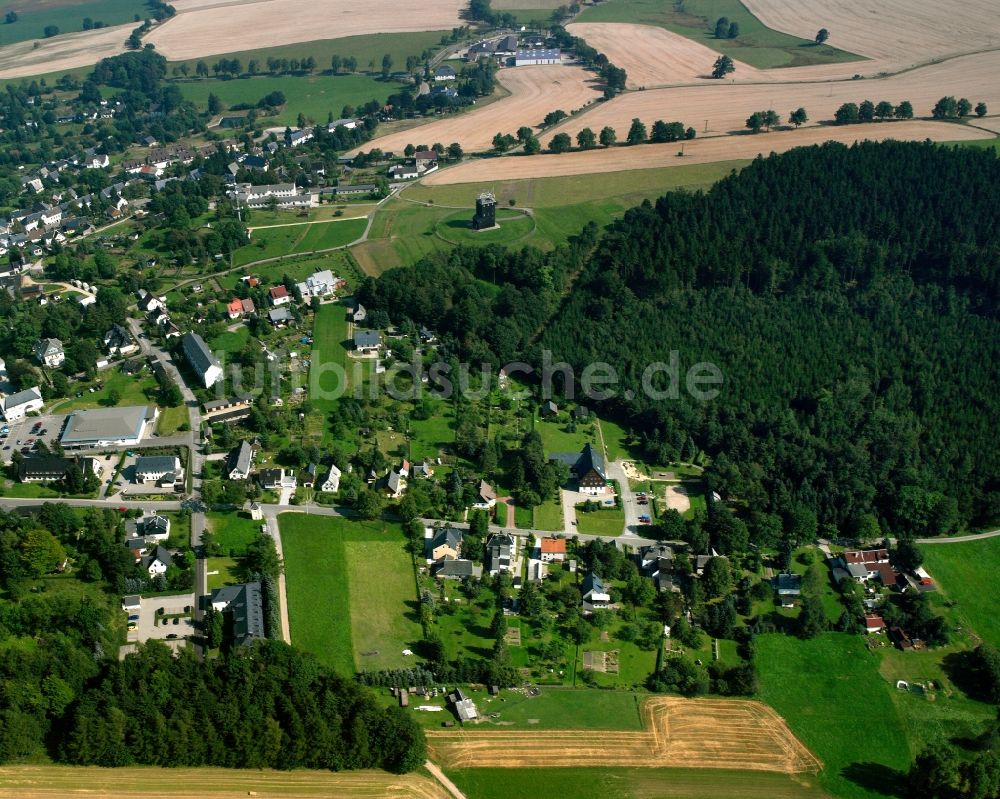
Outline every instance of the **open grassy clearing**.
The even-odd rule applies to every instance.
[[[160,412],[160,416],[157,424],[157,434],[161,436],[172,436],[181,430],[181,428],[189,423],[189,415],[187,407],[183,404],[174,407],[162,408]]]
[[[404,541],[398,524],[379,522],[356,522],[334,517],[321,517],[298,514],[284,514],[280,519],[286,570],[290,624],[293,642],[344,674],[353,674],[359,666],[372,669],[397,667],[408,663],[400,652],[420,638],[420,627],[413,619],[416,591],[410,559],[403,549]]]
[[[814,41],[794,36],[766,27],[738,0],[686,0],[680,7],[672,0],[609,0],[598,5],[585,9],[576,20],[582,23],[619,22],[658,26],[690,38],[722,53],[761,69],[778,67],[803,66],[858,60],[859,56],[828,45],[816,45]],[[735,39],[715,39],[714,34],[716,19],[725,17],[739,25],[739,36]]]
[[[578,533],[585,534],[607,536],[617,536],[622,534],[625,523],[624,511],[617,509],[603,509],[587,512],[578,510],[576,516]]]
[[[972,542],[925,545],[921,549],[924,555],[924,566],[938,584],[945,597],[952,602],[951,611],[966,627],[970,627],[985,640],[994,646],[1000,646],[1000,594],[996,589],[996,576],[1000,571],[1000,538],[990,538]]]
[[[562,506],[559,500],[552,499],[549,499],[533,509],[532,527],[540,530],[551,531],[559,531],[564,529],[564,518]]]
[[[642,695],[627,691],[543,687],[536,698],[513,692],[504,692],[504,702],[490,704],[490,712],[499,713],[499,722],[532,729],[598,729],[643,730],[643,725],[640,710]]]
[[[231,556],[242,556],[250,545],[261,533],[261,522],[252,520],[249,516],[243,513],[231,512],[226,513],[216,512],[208,512],[206,516],[208,529],[214,534],[216,543],[221,547],[224,553]]]
[[[135,15],[145,16],[149,9],[142,0],[86,0],[57,2],[7,3],[3,6],[4,14],[8,10],[16,10],[18,20],[11,24],[0,24],[0,46],[17,42],[43,39],[45,27],[55,25],[61,35],[82,31],[84,18],[102,22],[108,27],[133,22]]]
[[[365,799],[448,799],[449,794],[429,777],[413,774],[401,776],[373,770],[351,772],[309,771],[231,770],[215,768],[161,768],[149,767],[109,768],[42,765],[0,767],[0,794],[21,799],[54,799],[78,794],[99,796],[103,799],[198,799],[202,797],[279,796],[291,799],[310,797],[339,797]]]
[[[778,634],[759,636],[756,662],[760,678],[760,696],[784,717],[792,730],[825,764],[820,783],[831,792],[844,797],[881,796],[865,786],[891,784],[897,772],[909,768],[910,751],[899,716],[890,694],[893,689],[879,673],[879,656],[867,651],[860,636],[826,632],[813,639],[803,640]]]
[[[505,244],[512,245],[520,243],[533,233],[535,226],[530,216],[520,211],[500,208],[496,213],[498,228],[476,231],[472,226],[471,221],[474,210],[467,212],[457,212],[439,222],[435,228],[436,235],[454,245],[489,244]]]
[[[50,408],[50,412],[65,413],[74,410],[89,408],[107,407],[110,403],[109,399],[112,392],[117,392],[119,397],[118,406],[156,404],[149,398],[155,393],[157,386],[155,379],[150,375],[144,374],[137,379],[116,369],[112,371],[99,372],[96,380],[92,383],[77,384],[77,391],[83,392],[80,397],[73,396],[66,400],[59,401]],[[96,387],[96,382],[101,382],[104,386],[90,394],[89,387]]]
[[[295,254],[305,254],[347,245],[361,237],[367,224],[366,218],[359,218],[315,223],[291,224],[281,227],[260,228],[253,231],[251,243],[237,250],[233,257],[233,264],[237,266],[264,259]]]
[[[286,102],[276,116],[261,118],[261,122],[265,127],[295,125],[299,114],[303,114],[310,123],[325,124],[330,113],[339,118],[345,105],[357,107],[374,99],[384,104],[388,95],[398,90],[399,84],[365,75],[312,75],[308,76],[267,76],[227,80],[213,79],[185,81],[176,84],[185,98],[193,102],[203,111],[207,108],[209,94],[215,94],[227,109],[238,104],[255,104],[271,92],[280,91],[286,96]]]
[[[237,571],[238,565],[236,559],[229,557],[213,557],[208,560],[207,569],[207,577],[208,589],[210,592],[226,585],[233,585],[239,582]]]
[[[347,308],[340,304],[327,303],[321,306],[315,316],[313,335],[313,347],[309,381],[309,393],[314,406],[321,410],[331,410],[334,406],[335,401],[332,395],[349,387],[351,376],[347,358],[348,336]],[[323,398],[327,394],[331,394],[331,398]]]
[[[632,797],[636,799],[732,799],[737,796],[749,799],[821,799],[827,796],[817,785],[814,778],[759,772],[701,769],[587,768],[507,769],[474,769],[448,770],[447,775],[468,796],[477,799],[508,799],[521,796],[583,796]]]

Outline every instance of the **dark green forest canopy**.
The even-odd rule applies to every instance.
[[[604,408],[641,432],[648,458],[658,462],[689,458],[700,448],[714,460],[707,476],[712,486],[746,512],[754,536],[753,514],[778,514],[787,521],[813,517],[850,534],[874,513],[883,527],[900,534],[935,534],[1000,518],[1000,458],[992,444],[1000,411],[996,365],[1000,360],[998,308],[1000,237],[1000,163],[992,151],[893,142],[817,146],[759,160],[704,193],[674,192],[630,211],[595,243],[592,231],[552,255],[487,249],[438,257],[409,270],[395,270],[361,288],[367,306],[439,327],[462,357],[492,356],[498,363],[515,356],[537,359],[542,346],[578,370],[596,359],[614,364],[637,397],[609,401]],[[646,365],[666,359],[676,349],[682,371],[703,360],[718,364],[726,379],[716,400],[648,400],[639,389]]]

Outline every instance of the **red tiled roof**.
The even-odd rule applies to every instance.
[[[540,541],[540,552],[547,554],[566,554],[566,543],[564,539],[548,538],[542,538]]]
[[[881,562],[887,562],[889,557],[887,549],[869,549],[871,550],[855,551],[848,550],[843,553],[844,561],[849,564],[875,564]]]
[[[879,614],[865,614],[865,624],[867,630],[880,630],[886,628],[886,623]]]
[[[283,298],[288,296],[288,292],[285,286],[278,286],[270,289],[270,296],[275,299]]]

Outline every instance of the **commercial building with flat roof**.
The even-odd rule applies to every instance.
[[[149,425],[154,424],[158,416],[158,409],[154,406],[130,406],[122,407],[78,410],[70,414],[60,440],[63,448],[90,448],[108,446],[126,446],[138,444],[143,438]]]

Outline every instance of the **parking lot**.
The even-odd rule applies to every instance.
[[[166,617],[175,614],[194,613],[195,593],[175,595],[152,597],[142,597],[140,601],[139,619],[135,622],[137,628],[128,632],[127,641],[140,643],[150,640],[168,640],[181,639],[191,636],[194,632],[191,616],[180,618],[163,620],[160,624],[155,623],[160,617],[156,611],[162,608]]]
[[[0,436],[0,455],[5,464],[9,464],[12,460],[14,451],[21,450],[26,454],[32,450],[40,440],[45,442],[50,447],[61,435],[63,425],[66,419],[66,414],[58,414],[33,417],[29,416],[17,422],[2,425],[10,428],[6,436]]]

